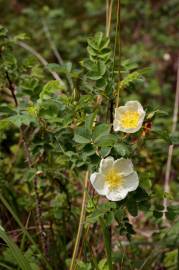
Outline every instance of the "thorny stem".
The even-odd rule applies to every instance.
[[[64,62],[54,42],[53,41],[51,34],[47,25],[44,21],[42,22],[43,26],[44,32],[47,38],[51,48],[55,56],[58,61],[59,64],[62,65],[64,64]],[[67,80],[71,89],[72,91],[73,89],[73,82],[70,76],[68,75],[66,75]]]
[[[35,176],[34,179],[34,187],[36,199],[36,213],[38,225],[40,233],[41,242],[43,251],[46,256],[47,254],[46,238],[45,234],[43,224],[41,217],[42,212],[41,209],[41,203],[38,190],[37,180],[37,176]],[[27,163],[29,168],[31,168],[33,167],[32,162],[29,151],[28,146],[25,139],[24,131],[23,127],[20,127],[20,133],[22,144],[23,142],[24,151]],[[11,80],[8,72],[6,70],[5,74],[9,85],[9,89],[11,93],[14,100],[15,106],[18,107],[18,101],[15,92],[15,86]]]
[[[16,45],[18,45],[28,51],[36,57],[37,57],[37,58],[41,63],[51,74],[54,78],[54,79],[59,81],[63,83],[63,82],[57,73],[49,70],[47,67],[48,63],[46,60],[46,59],[43,58],[41,54],[40,54],[30,46],[24,42],[20,41],[16,43],[18,44]]]
[[[85,210],[87,194],[88,181],[89,171],[87,171],[85,176],[84,185],[83,197],[81,209],[80,218],[78,228],[77,234],[75,242],[75,244],[72,257],[70,268],[70,270],[74,270],[75,268],[75,262],[77,255],[81,238],[85,216],[86,208]]]
[[[9,90],[10,90],[15,103],[16,107],[18,107],[18,103],[15,93],[15,87],[12,82],[7,71],[5,72],[7,80],[9,84]]]
[[[173,116],[172,133],[176,131],[177,122],[178,116],[179,98],[179,61],[178,59],[177,72],[177,77],[176,90],[174,106]],[[166,167],[165,179],[164,186],[164,191],[168,193],[170,190],[170,184],[169,186],[170,176],[171,168],[172,158],[174,146],[172,143],[169,147],[168,151],[168,155]],[[164,209],[164,213],[163,217],[165,220],[165,214],[167,210],[167,206],[168,202],[166,197],[163,202]]]

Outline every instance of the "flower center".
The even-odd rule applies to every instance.
[[[123,177],[113,168],[109,170],[106,175],[105,178],[106,181],[110,190],[116,189],[117,188],[121,186],[123,182]]]
[[[137,112],[128,111],[126,112],[122,115],[122,116],[120,120],[119,120],[123,128],[136,128],[138,126],[139,118],[139,113]]]

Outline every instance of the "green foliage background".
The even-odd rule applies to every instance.
[[[98,199],[90,186],[84,233],[81,245],[81,254],[76,269],[108,269],[99,222],[102,217],[109,228],[112,224],[112,233],[113,260],[115,269],[179,269],[178,250],[179,222],[178,218],[179,178],[178,170],[179,158],[179,132],[171,134],[173,107],[175,94],[178,54],[179,0],[141,1],[121,0],[121,61],[120,66],[122,79],[119,83],[119,62],[118,45],[115,49],[116,35],[116,1],[113,1],[114,8],[109,39],[105,37],[106,19],[106,4],[104,0],[84,1],[55,1],[0,0],[0,7],[0,145],[0,221],[3,228],[0,228],[1,245],[0,250],[0,269],[21,269],[28,260],[29,265],[26,269],[68,269],[72,253],[78,225],[83,187],[84,172],[89,168],[92,172],[98,168],[100,158],[112,154],[115,158],[124,157],[132,158],[140,177],[140,187],[123,201],[116,204],[103,200],[97,204]],[[129,100],[139,100],[147,112],[146,124],[152,125],[148,132],[144,129],[136,135],[124,139],[124,135],[111,133],[111,120],[117,88],[120,90],[120,106]],[[175,144],[171,174],[171,193],[165,194],[163,190],[168,148],[171,143]],[[39,200],[46,245],[43,251],[37,221],[37,206]],[[169,206],[167,210],[167,225],[162,223],[163,197],[169,198]],[[47,61],[44,66],[34,54],[34,50]],[[24,149],[24,140],[28,147],[30,155],[30,163]],[[12,94],[14,89],[19,106],[15,106]],[[13,257],[14,252],[20,258],[20,262]],[[44,250],[47,256],[44,263]],[[39,189],[37,195],[34,185]],[[126,214],[126,208],[131,215]],[[142,137],[144,130],[146,134]]]

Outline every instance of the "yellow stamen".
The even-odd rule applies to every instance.
[[[119,121],[120,121],[122,127],[125,128],[136,128],[138,126],[139,118],[139,113],[137,112],[128,111],[124,113]]]
[[[121,186],[123,182],[123,177],[113,168],[109,170],[106,175],[105,179],[109,187],[109,189],[111,189],[112,190]]]

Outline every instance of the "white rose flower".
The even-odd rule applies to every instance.
[[[133,133],[138,131],[141,127],[143,123],[145,115],[145,111],[143,109],[142,105],[137,101],[129,101],[123,106],[121,106],[115,109],[115,114],[114,118],[113,127],[114,131],[120,131],[128,133]]]
[[[133,165],[131,160],[122,158],[116,160],[115,161],[113,157],[108,157],[106,158],[101,160],[100,165],[99,172],[96,172],[91,175],[90,180],[94,188],[98,194],[106,196],[108,200],[115,201],[119,201],[125,198],[129,192],[136,190],[139,184],[138,174],[134,171]]]

